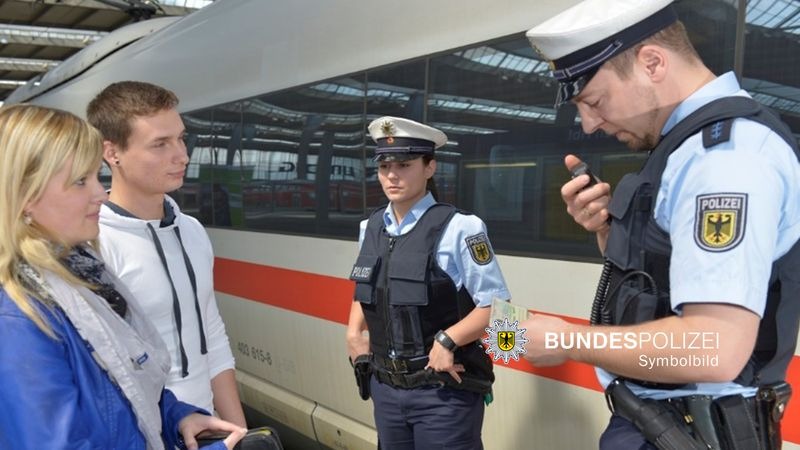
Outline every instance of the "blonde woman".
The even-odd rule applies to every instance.
[[[124,287],[105,270],[96,252],[99,210],[107,195],[97,178],[102,156],[102,138],[94,128],[68,112],[27,105],[0,108],[0,248],[0,406],[0,448],[32,449],[99,448],[134,449],[197,448],[196,435],[204,430],[231,433],[226,441],[215,444],[214,448],[231,448],[247,430],[208,415],[205,411],[179,401],[163,387],[170,360],[157,333],[138,311]]]

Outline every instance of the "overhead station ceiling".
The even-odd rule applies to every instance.
[[[136,21],[158,16],[183,16],[209,4],[214,0],[0,0],[0,104],[17,87],[57,66],[60,62],[117,28]]]

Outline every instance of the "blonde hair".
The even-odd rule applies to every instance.
[[[48,270],[72,283],[85,284],[75,277],[59,263],[59,258],[67,246],[35,225],[25,223],[25,208],[40,198],[50,180],[71,160],[72,165],[68,180],[68,185],[86,176],[99,167],[102,160],[102,138],[99,132],[85,121],[70,113],[55,109],[23,104],[0,107],[0,202],[3,206],[0,210],[0,284],[24,314],[30,318],[43,332],[54,337],[52,330],[32,299],[37,297],[22,280],[18,264],[25,262],[37,271]],[[43,299],[39,299],[41,304],[48,305]]]

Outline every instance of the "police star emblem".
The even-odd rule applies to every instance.
[[[386,136],[388,144],[393,144],[394,140],[393,136],[396,132],[394,123],[388,120],[384,120],[381,125],[381,129],[382,133]]]
[[[481,341],[488,346],[485,351],[488,354],[492,355],[494,362],[502,358],[506,365],[511,358],[519,362],[519,355],[527,352],[524,346],[528,341],[524,336],[526,328],[518,328],[519,321],[510,322],[506,316],[502,321],[498,320],[494,321],[493,325],[485,329],[488,336]]]
[[[747,195],[734,193],[720,193],[700,195],[696,197],[695,240],[699,247],[709,252],[720,252],[729,250],[737,246],[744,236],[747,202]]]

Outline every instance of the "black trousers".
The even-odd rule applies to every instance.
[[[380,382],[373,376],[371,380],[371,393],[374,404],[374,415],[381,450],[482,450],[481,431],[484,413],[483,395],[476,393],[439,386],[425,386],[413,389],[400,389]]]

